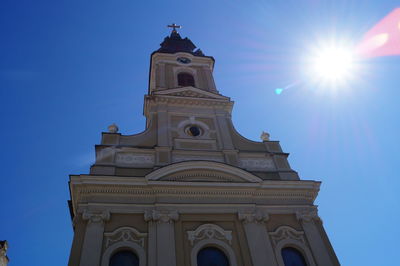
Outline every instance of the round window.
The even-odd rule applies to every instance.
[[[192,125],[188,126],[185,130],[186,134],[188,134],[190,136],[197,137],[195,136],[200,136],[202,132],[201,128],[200,128],[196,125]]]

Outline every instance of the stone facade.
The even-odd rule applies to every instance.
[[[5,241],[0,241],[0,266],[7,266],[9,261],[9,258],[7,256],[8,242],[4,240]]]
[[[288,154],[283,152],[278,141],[271,141],[265,134],[261,142],[251,141],[240,135],[234,128],[231,118],[233,103],[230,98],[219,94],[213,78],[214,58],[205,55],[186,38],[182,39],[175,30],[151,56],[149,90],[144,101],[144,114],[146,118],[146,128],[144,132],[133,135],[121,135],[115,125],[110,126],[110,132],[102,134],[101,144],[96,146],[96,160],[88,175],[70,175],[71,209],[73,216],[74,237],[69,262],[70,266],[109,265],[110,257],[119,250],[131,250],[139,259],[140,265],[187,266],[197,266],[197,254],[203,247],[210,246],[216,247],[223,251],[232,266],[284,265],[280,250],[285,247],[295,247],[304,257],[308,265],[340,265],[322,226],[314,201],[319,191],[320,181],[300,180],[298,175],[290,166],[287,160]],[[193,77],[194,84],[187,86],[179,83],[179,73],[187,73]]]

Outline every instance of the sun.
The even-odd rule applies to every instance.
[[[354,51],[350,46],[348,46],[337,44],[330,44],[328,45],[322,45],[315,48],[310,54],[307,60],[308,62],[307,70],[309,78],[314,82],[337,87],[350,81],[356,73],[356,63]]]

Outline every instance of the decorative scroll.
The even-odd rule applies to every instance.
[[[239,220],[240,220],[244,223],[263,223],[269,220],[269,216],[267,213],[263,213],[259,211],[255,211],[257,212],[239,212],[238,215]]]
[[[281,226],[273,232],[269,233],[274,244],[276,245],[283,240],[289,239],[300,242],[304,244],[305,243],[304,236],[304,232],[302,231],[298,231],[288,226]]]
[[[120,242],[133,242],[138,244],[142,247],[144,247],[145,239],[147,237],[147,233],[141,233],[134,228],[128,227],[121,227],[110,233],[104,233],[104,234],[106,241],[106,248],[115,243]]]
[[[189,231],[187,232],[188,236],[188,240],[189,240],[192,246],[197,242],[204,239],[215,239],[219,240],[226,241],[230,244],[231,244],[232,238],[232,231],[226,231],[220,227],[214,224],[204,224],[200,226],[194,231]]]
[[[179,215],[177,211],[169,211],[149,210],[145,212],[144,217],[145,221],[153,221],[159,223],[169,223],[177,221],[179,219]]]

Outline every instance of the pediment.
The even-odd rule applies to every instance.
[[[155,95],[173,96],[182,97],[201,98],[212,99],[225,100],[229,100],[229,97],[226,97],[219,94],[207,91],[189,86],[190,87],[186,87],[155,91],[154,94]]]
[[[188,161],[177,163],[155,170],[146,176],[146,180],[168,181],[189,182],[221,182],[244,183],[253,183],[262,182],[262,180],[256,176],[244,170],[222,163],[207,161]]]

